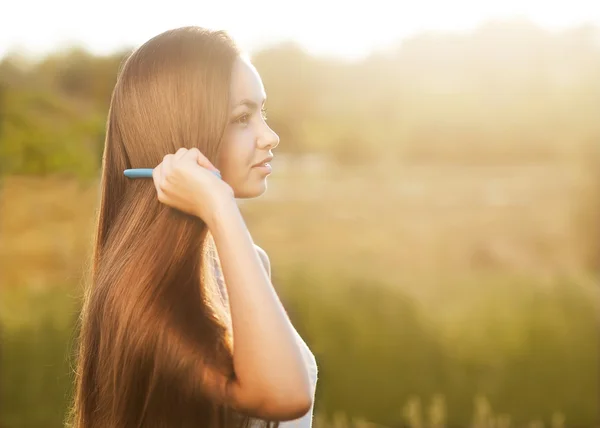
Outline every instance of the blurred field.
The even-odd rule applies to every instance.
[[[283,156],[270,180],[268,193],[256,200],[240,202],[256,242],[270,252],[276,284],[298,328],[320,360],[322,381],[317,406],[326,425],[325,414],[344,414],[392,426],[399,421],[410,421],[417,428],[419,411],[427,421],[428,404],[434,395],[448,426],[461,426],[479,413],[481,419],[512,416],[513,426],[540,417],[547,423],[565,417],[588,427],[597,422],[598,392],[597,305],[599,294],[594,275],[584,269],[582,256],[590,243],[576,232],[579,197],[590,187],[582,170],[573,166],[548,165],[491,167],[439,165],[397,165],[393,168],[345,169],[315,159],[291,164]],[[6,343],[19,339],[4,355],[4,366],[9,368],[8,385],[21,385],[22,401],[16,399],[20,390],[4,390],[5,409],[18,421],[18,408],[49,387],[63,395],[68,384],[67,345],[76,311],[80,280],[91,241],[97,182],[84,183],[67,179],[9,177],[4,180],[1,204],[2,317]],[[23,355],[39,359],[36,377],[22,362]],[[50,405],[44,414],[60,420],[59,408]],[[43,361],[55,365],[51,375]],[[504,410],[494,414],[495,405]]]
[[[363,273],[378,280],[397,282],[406,275],[495,270],[541,276],[576,273],[589,268],[586,264],[595,251],[595,237],[589,224],[583,223],[592,193],[596,188],[593,175],[579,164],[506,165],[491,167],[486,165],[420,164],[373,165],[368,168],[342,168],[329,161],[312,159],[308,164],[290,165],[287,155],[273,161],[276,172],[269,180],[269,191],[258,200],[239,201],[255,235],[274,255],[274,263],[312,264],[313,268],[337,270],[351,266],[353,274]],[[4,208],[1,223],[5,284],[15,284],[43,282],[39,286],[78,278],[81,257],[90,247],[97,184],[57,178],[6,177],[2,194]]]
[[[399,49],[354,63],[311,57],[292,44],[260,51],[253,58],[268,90],[269,122],[281,137],[267,194],[258,199],[239,202],[255,241],[271,255],[274,283],[296,327],[316,354],[320,369],[314,428],[379,427],[442,428],[600,428],[600,352],[599,348],[600,196],[600,48],[594,28],[583,27],[552,35],[524,22],[487,24],[470,35],[424,34],[405,41]],[[71,383],[69,360],[83,277],[91,248],[106,112],[117,69],[126,52],[97,57],[77,48],[34,61],[15,54],[0,60],[0,428],[60,427]]]

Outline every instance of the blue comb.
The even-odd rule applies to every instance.
[[[124,170],[124,175],[129,178],[152,178],[152,174],[153,170],[152,168],[137,168],[135,169],[128,169]],[[213,172],[218,178],[222,178],[220,173],[216,171],[210,171]]]

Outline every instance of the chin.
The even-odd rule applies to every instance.
[[[264,179],[259,182],[251,184],[247,182],[245,186],[238,188],[234,188],[234,197],[238,199],[249,199],[256,198],[262,195],[266,192],[267,188],[266,179]]]

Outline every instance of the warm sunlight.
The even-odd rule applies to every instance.
[[[285,40],[296,41],[313,54],[325,54],[357,59],[375,49],[385,49],[407,36],[423,30],[467,31],[489,20],[523,18],[550,29],[557,29],[589,23],[600,23],[600,4],[582,0],[555,3],[537,0],[515,0],[493,1],[458,0],[454,1],[432,0],[417,2],[377,0],[352,4],[348,2],[308,0],[298,4],[272,0],[199,2],[186,0],[176,0],[154,7],[139,0],[126,1],[108,0],[91,5],[73,0],[55,0],[51,2],[34,2],[30,0],[11,3],[9,9],[0,14],[0,55],[17,48],[34,54],[45,53],[71,44],[82,45],[95,53],[108,53],[123,46],[140,44],[149,37],[171,27],[194,25],[227,29],[246,48],[251,50]]]
[[[279,428],[600,428],[600,286],[600,0],[302,0],[169,0],[161,2],[134,0],[5,0],[0,8],[0,428],[181,427],[274,426],[247,418],[287,419]],[[236,393],[241,405],[226,406],[218,401],[217,383]],[[237,104],[268,95],[260,109]],[[221,181],[202,170],[209,162],[221,172]]]

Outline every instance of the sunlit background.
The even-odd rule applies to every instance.
[[[119,64],[131,49],[167,29],[191,24],[227,30],[252,57],[266,85],[269,121],[280,136],[267,195],[240,204],[255,241],[270,254],[275,285],[293,322],[318,359],[320,371],[315,407],[314,428],[346,427],[472,428],[600,427],[599,297],[600,245],[600,2],[496,1],[345,2],[307,1],[198,2],[170,1],[153,7],[142,1],[54,2],[17,1],[0,7],[0,428],[61,427],[70,393],[74,326],[92,240],[106,113]]]

